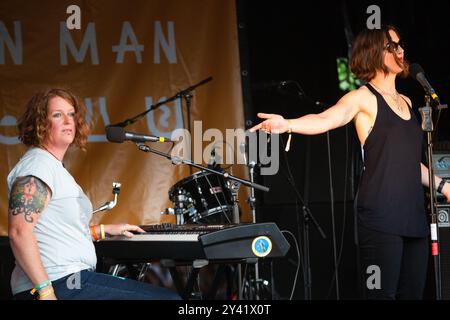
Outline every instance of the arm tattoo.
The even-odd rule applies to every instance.
[[[34,221],[32,215],[33,213],[37,214],[41,213],[45,206],[45,204],[48,194],[47,186],[39,179],[32,176],[18,177],[13,185],[10,196],[9,203],[9,210],[13,216],[23,214],[25,219],[28,223],[32,223]]]

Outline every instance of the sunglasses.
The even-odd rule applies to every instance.
[[[405,46],[404,42],[401,40],[398,41],[400,42],[396,42],[392,41],[387,44],[384,48],[390,52],[400,53],[399,52],[401,47],[404,51]]]

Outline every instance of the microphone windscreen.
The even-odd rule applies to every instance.
[[[416,63],[414,63],[409,66],[409,73],[410,75],[413,79],[417,79],[417,75],[420,73],[424,73],[424,71],[422,67],[418,64]]]
[[[123,127],[111,126],[107,126],[106,129],[106,136],[108,141],[116,143],[123,143],[125,139],[125,131]]]

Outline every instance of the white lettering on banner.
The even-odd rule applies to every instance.
[[[154,64],[160,64],[160,46],[161,46],[170,64],[176,64],[177,62],[176,49],[174,31],[174,22],[170,20],[167,24],[168,30],[168,37],[169,41],[167,41],[162,30],[161,22],[156,20],[155,24],[154,45]]]
[[[23,59],[23,52],[21,22],[15,20],[13,24],[14,26],[14,31],[15,45],[3,22],[0,20],[0,64],[5,64],[5,46],[7,47],[11,55],[12,60],[15,65],[22,65]]]
[[[75,5],[71,5],[67,7],[66,12],[68,14],[72,14],[66,19],[66,23],[67,29],[71,30],[75,29],[80,30],[81,28],[81,10],[79,6]]]
[[[67,48],[68,47],[70,51],[76,62],[82,63],[86,55],[88,48],[90,48],[91,63],[98,66],[99,62],[96,38],[95,23],[91,22],[88,25],[84,34],[81,46],[79,50],[77,50],[70,33],[66,26],[65,22],[60,22],[60,61],[61,65],[68,65]]]
[[[158,120],[159,127],[168,128],[168,131],[162,131],[157,128],[155,120],[155,116],[153,111],[146,114],[148,128],[153,134],[167,138],[171,137],[173,130],[180,128],[183,128],[183,117],[180,98],[174,101],[175,106],[170,107],[166,105],[159,106],[157,110],[163,111]],[[153,97],[145,97],[145,109],[148,111],[153,104]],[[169,128],[169,118],[173,118],[175,115],[175,128]],[[160,102],[167,99],[165,97],[161,97],[158,102]]]
[[[60,30],[59,35],[60,65],[66,66],[69,64],[68,51],[77,63],[83,63],[89,50],[92,65],[100,65],[97,43],[96,28],[94,21],[87,24],[79,49],[75,44],[70,30],[77,29],[81,29],[81,12],[78,6],[73,5],[67,8],[67,13],[71,12],[75,12],[63,22],[59,23]],[[161,48],[169,64],[177,64],[177,59],[174,25],[173,21],[167,21],[167,37],[164,32],[161,21],[155,21],[154,26],[154,51],[153,64],[161,64]],[[15,65],[23,65],[23,47],[21,21],[14,21],[14,42],[4,23],[0,20],[0,65],[6,63],[5,55],[6,53],[5,47],[9,50],[12,60]],[[124,21],[122,27],[119,44],[112,46],[112,52],[116,53],[116,64],[124,64],[125,52],[134,52],[136,63],[141,64],[143,60],[144,45],[138,43],[137,37],[130,22]]]
[[[9,137],[0,134],[0,144],[13,145],[20,143],[18,136]],[[10,126],[14,126],[14,128],[17,124],[16,118],[12,116],[6,115],[0,121],[0,127],[5,126],[3,127]]]
[[[142,61],[142,56],[141,51],[144,51],[144,45],[139,45],[137,39],[130,22],[124,22],[122,28],[121,36],[120,40],[120,44],[112,47],[113,52],[117,52],[116,63],[124,63],[124,53],[128,51],[134,52],[136,56],[136,62],[141,65]],[[127,43],[128,37],[132,43],[129,45]]]
[[[99,97],[99,101],[98,104],[101,117],[103,121],[105,127],[110,124],[109,116],[107,112],[106,106],[106,102],[105,97]],[[91,98],[86,98],[84,99],[87,110],[86,119],[87,123],[91,123],[93,120],[93,103]],[[88,142],[107,142],[107,139],[105,134],[101,135],[89,135],[88,140]]]

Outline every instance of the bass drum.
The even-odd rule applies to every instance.
[[[182,215],[182,223],[189,224],[227,224],[232,223],[233,205],[232,196],[223,177],[213,173],[201,171],[181,180],[171,187],[169,191],[169,197],[173,204],[176,215]]]

